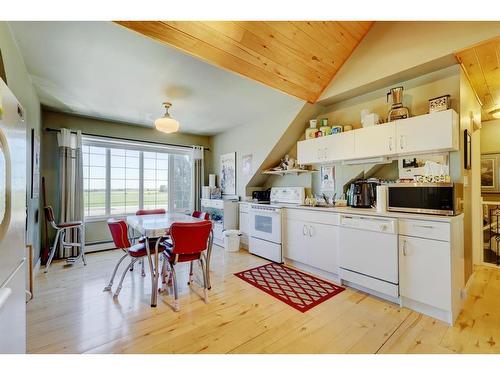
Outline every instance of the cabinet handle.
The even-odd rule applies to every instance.
[[[307,225],[304,225],[303,228],[303,234],[304,236],[307,235],[308,231],[307,229]]]
[[[402,151],[403,147],[403,141],[404,137],[402,134],[400,137],[400,148]]]
[[[392,137],[389,137],[389,150],[392,151]]]
[[[313,228],[311,225],[309,228],[309,236],[312,237],[313,235]]]
[[[407,240],[404,240],[403,245],[402,251],[404,256],[407,256],[406,245],[407,247]]]
[[[419,225],[415,224],[412,226],[416,227],[428,229],[432,229],[435,227],[431,225]]]

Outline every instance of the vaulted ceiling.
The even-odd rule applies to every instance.
[[[293,96],[314,103],[339,69],[366,34],[372,25],[373,21],[234,21],[212,21],[208,22],[192,21],[115,21],[119,24],[158,41],[174,47],[214,65],[221,67],[257,81]]]
[[[492,120],[494,118],[488,112],[488,110],[500,105],[500,36],[484,42],[456,53],[457,60],[461,63],[478,98],[481,102],[483,108],[482,121]]]

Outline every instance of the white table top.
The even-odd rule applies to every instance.
[[[175,222],[192,223],[202,221],[202,219],[197,218],[181,213],[168,213],[164,214],[144,215],[139,216],[135,215],[127,216],[126,220],[128,225],[129,225],[136,230],[142,235],[149,237],[157,237],[165,235],[165,231]]]

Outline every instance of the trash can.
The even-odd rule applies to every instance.
[[[229,252],[238,252],[240,248],[240,238],[241,234],[240,231],[236,230],[225,230],[224,233],[224,246],[226,251]]]

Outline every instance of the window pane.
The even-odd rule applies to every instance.
[[[129,168],[139,168],[139,157],[128,157],[127,155],[126,160],[126,167]]]
[[[111,167],[125,167],[125,157],[117,156],[111,154]]]
[[[144,169],[144,180],[150,180],[154,181],[156,178],[156,170]]]
[[[127,168],[126,171],[126,178],[129,179],[139,179],[139,169],[133,168]]]
[[[90,154],[89,161],[89,165],[92,166],[105,166],[106,162],[106,155],[104,155]]]
[[[105,155],[106,153],[106,148],[104,147],[100,147],[90,146],[89,148],[89,152],[93,154],[98,154]]]
[[[126,149],[112,148],[110,150],[111,155],[121,156],[125,156],[126,151],[124,150]]]
[[[98,178],[99,179],[105,179],[106,177],[106,168],[104,167],[91,167],[89,170],[89,178],[94,179]]]
[[[173,170],[174,180],[172,181],[173,191],[173,203],[174,209],[179,211],[189,209],[191,209],[192,205],[191,182],[192,184],[192,164],[188,155],[172,155],[173,159],[174,171]]]
[[[111,178],[111,180],[118,179],[125,179],[126,173],[126,169],[124,168],[113,168],[113,166],[110,170]]]

